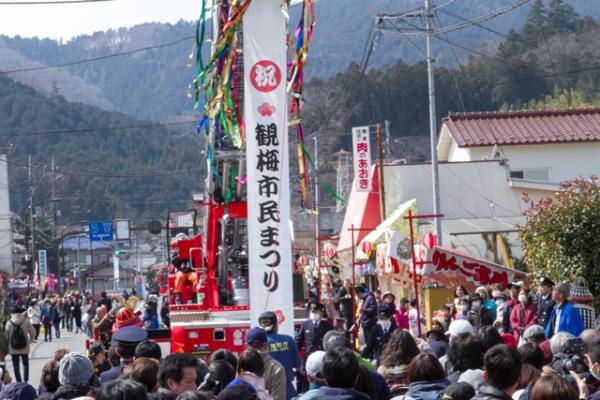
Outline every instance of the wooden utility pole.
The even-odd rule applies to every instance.
[[[382,131],[382,125],[378,123],[376,126],[377,154],[378,152],[378,179],[379,189],[380,205],[381,221],[385,220],[386,216],[385,203],[385,196],[384,173],[384,168],[383,164],[384,160],[383,144]]]

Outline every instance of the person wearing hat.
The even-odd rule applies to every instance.
[[[66,354],[61,360],[59,364],[59,381],[61,385],[54,393],[53,399],[73,399],[79,397],[85,396],[95,387],[99,386],[94,374],[94,369],[92,363],[89,358],[78,352],[72,352]]]
[[[567,283],[559,283],[554,288],[552,294],[555,304],[549,316],[545,329],[545,334],[548,339],[552,338],[553,335],[559,332],[568,332],[577,337],[584,329],[584,324],[580,314],[574,306],[568,299],[570,294],[570,285]]]
[[[359,315],[359,323],[364,335],[365,342],[368,342],[371,331],[377,324],[377,314],[378,312],[377,308],[378,304],[374,294],[366,286],[362,285],[356,288],[357,296],[362,302]]]
[[[282,364],[270,356],[267,334],[261,327],[254,327],[246,332],[246,348],[258,351],[262,358],[264,369],[262,376],[264,380],[265,388],[273,399],[287,399],[287,385],[286,372]],[[239,364],[238,371],[239,373]]]
[[[469,310],[467,313],[467,320],[473,327],[477,332],[480,327],[487,326],[492,326],[494,319],[491,311],[483,306],[483,301],[481,297],[477,292],[469,296]]]
[[[120,364],[100,374],[100,379],[102,383],[105,383],[116,379],[120,376],[122,372],[134,359],[136,346],[141,342],[147,339],[148,335],[146,330],[136,326],[126,326],[114,333],[112,339],[117,345],[116,352],[120,358]]]
[[[361,354],[363,358],[375,360],[378,365],[381,354],[391,335],[396,329],[396,327],[392,320],[392,316],[390,307],[384,304],[378,305],[378,323],[371,331],[366,345]]]
[[[326,385],[326,383],[323,378],[322,369],[323,358],[326,352],[320,350],[311,354],[308,358],[306,364],[306,375],[308,380],[309,386],[308,391],[298,398],[298,400],[313,400],[318,398],[317,395],[319,388]]]
[[[551,311],[555,304],[552,298],[552,291],[554,284],[549,278],[545,277],[540,280],[538,288],[537,313],[538,325],[545,326],[548,320],[548,317]]]
[[[302,368],[302,363],[295,340],[291,336],[278,333],[278,322],[276,314],[270,310],[260,315],[258,321],[260,326],[265,332],[267,336],[270,356],[282,364],[286,373],[287,393],[287,399],[290,399],[296,395],[296,390],[293,384],[295,374],[294,371],[300,372]]]
[[[89,353],[89,357],[92,362],[94,368],[94,372],[99,378],[101,373],[106,371],[110,369],[110,365],[108,363],[106,356],[106,352],[102,344],[98,343],[91,346],[88,352]]]
[[[144,324],[138,315],[128,307],[121,307],[116,315],[115,322],[113,325],[112,330],[113,335],[119,330],[124,327],[131,326],[143,327]]]
[[[439,358],[443,357],[447,354],[449,349],[448,338],[445,333],[441,324],[436,324],[432,323],[433,327],[426,333],[425,338],[432,352]]]
[[[571,285],[570,300],[573,302],[574,306],[578,311],[584,324],[584,329],[594,329],[595,325],[596,315],[593,305],[593,296],[588,287],[587,281],[581,277],[576,277]]]
[[[333,325],[324,319],[325,306],[315,300],[311,300],[308,304],[309,315],[307,320],[303,322],[295,334],[295,339],[298,350],[304,354],[304,365],[306,360],[314,351],[323,350],[323,339],[326,333],[335,329]],[[298,378],[298,392],[303,393],[307,388],[307,382],[304,374],[300,374]]]
[[[508,296],[504,291],[500,290],[494,290],[492,293],[492,297],[496,306],[496,318],[493,325],[495,327],[500,331],[502,327],[504,319],[504,315],[507,305]]]
[[[313,300],[308,303],[309,316],[308,319],[301,324],[300,329],[296,332],[295,337],[296,344],[299,351],[304,351],[304,356],[305,360],[312,352],[319,350],[323,350],[323,338],[327,332],[335,329],[331,323],[324,319],[325,308],[323,304]]]

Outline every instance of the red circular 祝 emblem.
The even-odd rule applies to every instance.
[[[250,79],[253,86],[258,91],[267,93],[273,91],[280,85],[282,77],[281,71],[279,66],[271,60],[261,60],[252,66],[250,73]]]

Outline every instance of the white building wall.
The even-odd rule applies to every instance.
[[[12,251],[13,245],[13,241],[10,206],[9,199],[8,171],[7,164],[7,156],[1,153],[0,158],[0,271],[12,272],[13,266]]]
[[[594,142],[590,143],[568,143],[498,146],[501,158],[508,159],[511,171],[525,169],[550,168],[549,182],[556,183],[582,176],[587,177],[591,175],[600,175],[600,143]],[[453,140],[449,154],[449,161],[465,161],[464,155],[468,154],[470,160],[476,161],[490,158],[492,147],[475,147],[459,152],[452,152],[452,148],[457,146]]]

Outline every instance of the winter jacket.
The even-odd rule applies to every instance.
[[[487,384],[483,384],[480,389],[479,392],[472,400],[512,400],[512,398],[499,389]]]
[[[402,307],[400,307],[394,314],[394,320],[396,324],[396,325],[399,329],[408,330],[409,328],[409,324],[408,309],[406,309]]]
[[[568,302],[563,304],[558,323],[558,328],[556,332],[568,332],[578,337],[584,329],[584,325],[579,312],[572,303]],[[557,310],[561,306],[555,305],[550,314],[545,329],[545,334],[548,339],[552,337],[555,331],[554,327]]]
[[[370,400],[369,396],[361,392],[353,390],[354,389],[335,388],[324,386],[318,389],[317,398],[321,400]]]
[[[273,399],[286,399],[287,381],[285,370],[281,363],[272,358],[268,353],[261,353],[262,359],[263,359],[264,369],[263,377],[266,389]]]
[[[391,336],[396,329],[396,325],[392,324],[391,325],[386,333],[384,333],[384,329],[380,323],[373,328],[369,337],[366,345],[361,354],[362,357],[368,359],[377,360],[378,363],[381,355],[385,346],[389,340]]]
[[[63,385],[58,388],[52,397],[52,400],[71,400],[80,397],[86,396],[93,388],[89,386],[81,386]]]
[[[47,322],[48,322],[48,325],[52,324],[54,321],[56,317],[56,309],[53,305],[48,304],[42,309],[41,318],[42,323]]]
[[[268,392],[265,387],[265,382],[263,378],[258,376],[253,373],[247,372],[243,372],[238,376],[238,380],[246,383],[252,386],[256,391],[256,393],[260,400],[272,400],[275,398]],[[228,385],[228,386],[236,383],[236,379]]]
[[[27,310],[27,314],[31,324],[36,325],[42,324],[41,323],[41,310],[39,305],[37,304],[30,306]]]
[[[450,383],[446,378],[438,380],[432,381],[424,381],[414,382],[410,384],[409,389],[404,398],[409,398],[413,400],[436,400],[441,399],[444,391],[450,384]]]
[[[518,343],[521,334],[524,330],[532,325],[537,324],[537,304],[529,302],[525,306],[520,303],[513,308],[511,312],[510,319],[510,325],[514,335],[517,342]]]
[[[34,342],[36,333],[34,327],[30,324],[29,319],[22,314],[16,313],[11,315],[11,319],[7,322],[5,330],[6,338],[8,339],[9,347],[9,354],[29,354],[30,350],[30,344]],[[11,340],[12,333],[15,325],[19,325],[23,332],[27,341],[27,345],[22,349],[13,349],[10,344]]]
[[[409,383],[407,375],[407,371],[408,365],[404,365],[393,367],[388,368],[381,365],[377,371],[386,381],[390,390],[393,395],[398,395],[405,394],[409,387]]]
[[[490,310],[482,306],[479,310],[469,310],[467,314],[467,318],[468,322],[472,325],[475,331],[479,331],[480,327],[486,326],[490,326],[493,324],[494,320],[493,316]]]
[[[377,302],[372,292],[368,292],[362,302],[362,305],[360,309],[360,325],[363,327],[367,327],[374,326],[377,322]]]

